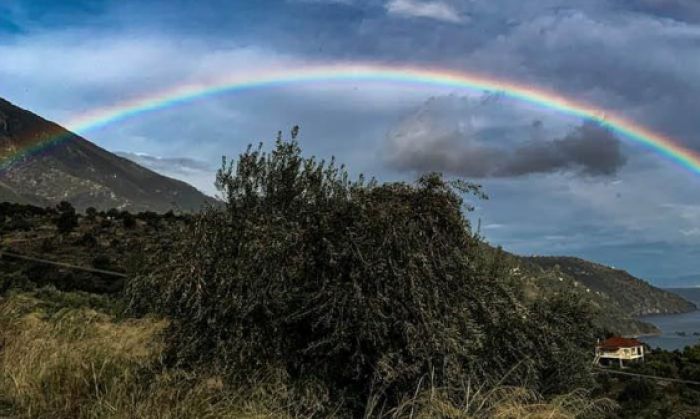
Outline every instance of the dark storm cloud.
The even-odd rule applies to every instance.
[[[586,121],[559,138],[547,138],[542,122],[538,120],[526,125],[517,122],[511,126],[497,122],[505,106],[499,95],[487,95],[477,100],[451,95],[431,98],[421,107],[403,120],[388,133],[385,145],[386,159],[390,166],[400,171],[440,171],[472,178],[515,177],[539,173],[568,172],[586,176],[609,176],[615,174],[627,162],[619,139],[609,130],[592,121]],[[511,119],[519,117],[512,114]]]
[[[516,176],[534,173],[547,173],[557,171],[576,171],[590,176],[613,175],[625,164],[626,159],[621,150],[621,144],[618,138],[607,129],[593,122],[585,122],[563,138],[544,143],[530,142],[517,148],[512,152],[501,157],[494,165],[492,176]]]
[[[442,171],[457,175],[475,178],[494,177],[512,177],[538,173],[569,172],[590,176],[607,176],[615,174],[626,162],[619,139],[610,131],[593,122],[586,122],[562,138],[544,142],[529,141],[511,149],[475,144],[458,133],[440,138],[425,138],[426,147],[401,149],[401,142],[394,141],[388,160],[394,168],[404,171]]]

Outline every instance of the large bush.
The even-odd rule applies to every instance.
[[[292,379],[318,380],[337,394],[360,405],[371,391],[395,401],[414,391],[422,379],[436,386],[459,389],[467,378],[482,380],[494,378],[539,386],[545,380],[555,390],[567,390],[586,381],[580,369],[585,355],[580,346],[589,324],[573,304],[561,301],[556,311],[541,307],[527,307],[514,298],[508,265],[498,252],[481,243],[470,231],[460,193],[480,193],[478,187],[462,182],[447,182],[438,174],[423,175],[415,184],[353,181],[342,167],[302,157],[297,141],[279,142],[271,153],[249,148],[234,165],[225,162],[216,179],[226,204],[203,212],[184,231],[176,247],[155,256],[146,273],[131,280],[126,291],[134,311],[154,310],[172,317],[168,348],[171,362],[183,366],[205,365],[223,370],[230,378],[247,379],[268,368],[283,368]]]

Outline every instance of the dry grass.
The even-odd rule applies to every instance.
[[[398,406],[385,412],[372,411],[368,416],[380,416],[393,419],[404,418],[426,419],[431,418],[470,419],[566,419],[606,417],[617,408],[615,403],[606,399],[592,400],[586,391],[577,391],[556,397],[550,400],[544,400],[537,393],[522,387],[497,386],[490,388],[475,388],[469,383],[465,383],[462,389],[454,390],[431,388],[424,390],[418,389],[413,397],[406,400]],[[378,410],[375,406],[372,410]]]
[[[168,323],[162,319],[148,318],[119,321],[101,309],[96,310],[76,303],[77,294],[60,295],[60,299],[71,299],[71,308],[57,308],[63,303],[47,305],[41,293],[13,295],[0,301],[0,357],[0,416],[27,418],[160,418],[306,418],[328,416],[346,416],[333,409],[327,389],[318,384],[306,383],[292,387],[283,372],[276,370],[250,381],[260,383],[244,389],[230,387],[219,377],[208,374],[165,369],[159,362],[163,348],[162,332]],[[590,400],[585,393],[571,393],[546,402],[525,388],[497,387],[488,390],[466,384],[459,391],[419,387],[415,394],[396,407],[378,407],[371,402],[382,398],[370,398],[365,416],[380,418],[495,418],[562,419],[597,416],[609,410],[610,403]]]
[[[18,294],[0,301],[0,342],[4,342],[0,355],[0,406],[5,406],[6,412],[0,411],[0,417],[4,414],[29,418],[226,418],[286,416],[286,412],[281,408],[259,402],[256,397],[267,397],[267,394],[249,394],[245,397],[225,390],[222,379],[178,372],[169,372],[158,365],[163,345],[161,332],[167,323],[162,320],[149,318],[117,322],[112,316],[87,308],[71,308],[49,313],[42,309],[43,302],[30,294]]]
[[[0,307],[0,324],[4,345],[1,361],[2,380],[0,384],[4,396],[19,413],[28,417],[87,417],[89,410],[112,404],[109,396],[117,389],[127,387],[135,381],[138,371],[148,366],[161,350],[161,345],[155,337],[166,326],[164,321],[149,319],[119,323],[113,322],[110,316],[88,308],[66,309],[50,314],[46,313],[40,308],[41,301],[29,295],[14,295],[4,301]]]

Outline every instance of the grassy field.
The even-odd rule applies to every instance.
[[[37,418],[128,418],[243,417],[276,416],[275,412],[265,410],[264,406],[232,397],[217,378],[164,370],[159,361],[163,345],[161,332],[168,322],[160,318],[119,319],[110,311],[111,305],[106,299],[94,295],[44,290],[31,293],[12,294],[3,298],[0,307],[0,328],[2,336],[0,399],[4,415]]]
[[[39,418],[275,418],[314,417],[326,401],[324,389],[310,384],[304,388],[290,388],[280,374],[271,373],[258,378],[258,384],[249,388],[233,387],[219,377],[207,375],[206,371],[190,371],[166,369],[161,362],[164,345],[162,332],[168,320],[150,317],[137,319],[120,318],[119,307],[107,297],[78,292],[64,292],[49,288],[29,292],[9,293],[0,300],[0,340],[3,344],[0,353],[0,417]],[[583,394],[575,393],[546,400],[523,388],[499,387],[487,390],[468,382],[459,403],[446,396],[446,389],[431,388],[428,379],[417,384],[415,396],[392,408],[374,405],[369,400],[366,417],[531,418],[572,418],[607,407],[599,402],[592,402]]]

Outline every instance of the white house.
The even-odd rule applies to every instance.
[[[595,357],[594,364],[605,366],[618,362],[620,367],[624,367],[624,362],[640,362],[644,360],[644,344],[636,339],[618,337],[612,337],[597,343],[595,351]]]

